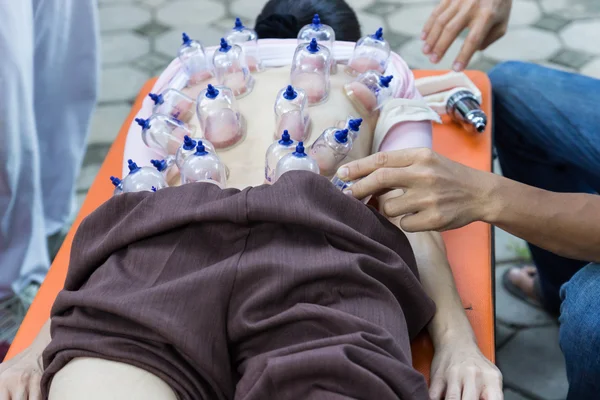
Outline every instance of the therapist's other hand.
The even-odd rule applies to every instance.
[[[34,344],[8,361],[4,362],[0,365],[0,399],[38,400],[42,400],[40,385],[43,370],[41,362],[41,357],[43,349],[38,349]]]
[[[459,400],[476,400],[480,399],[491,400],[503,400],[502,381],[502,376],[497,367],[483,356],[475,343],[474,339],[467,339],[463,337],[454,339],[436,347],[431,369],[431,383],[429,391],[430,400],[454,399]]]
[[[402,194],[387,199],[380,209],[389,217],[403,216],[400,222],[402,229],[409,232],[428,231],[441,231],[458,228],[477,220],[483,220],[488,209],[487,205],[493,189],[493,174],[473,169],[448,159],[426,148],[418,148],[376,153],[368,157],[351,162],[341,167],[336,175],[344,180],[362,179],[354,184],[345,193],[361,200],[369,195],[377,195],[393,189],[404,189]]]
[[[441,60],[450,46],[464,29],[468,27],[469,32],[460,51],[452,66],[455,71],[462,71],[469,62],[476,51],[484,49],[503,36],[506,32],[512,4],[512,0],[441,0],[440,4],[435,8],[425,25],[421,37],[425,41],[422,52],[428,55],[431,62],[436,63]]]

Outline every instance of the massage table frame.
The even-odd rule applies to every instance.
[[[494,300],[494,266],[493,229],[487,224],[477,222],[463,228],[443,234],[458,289],[482,353],[491,361],[495,361],[495,346],[494,327],[495,321]],[[62,246],[53,262],[48,274],[26,316],[8,353],[6,359],[13,357],[29,345],[33,340],[50,314],[51,307],[58,293],[62,288],[66,277],[73,238],[82,220],[113,195],[114,188],[109,179],[110,176],[121,176],[125,142],[130,125],[141,107],[142,102],[151,90],[155,82],[155,78],[148,81],[141,90],[131,111],[109,151]],[[492,171],[492,141],[491,84],[483,72],[468,71],[467,75],[481,89],[483,100],[482,108],[488,116],[488,126],[484,133],[476,135],[468,133],[444,117],[444,124],[434,126],[433,149],[447,157],[477,169]],[[425,331],[412,343],[413,365],[428,378],[434,347]],[[441,74],[447,71],[414,71],[416,78]]]

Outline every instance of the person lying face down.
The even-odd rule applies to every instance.
[[[287,172],[273,185],[263,185],[264,151],[273,138],[272,98],[287,81],[284,67],[257,74],[254,92],[238,102],[249,127],[246,139],[238,146],[219,154],[230,169],[229,190],[205,183],[194,183],[157,191],[117,195],[100,207],[81,224],[74,240],[68,276],[52,310],[52,339],[49,321],[29,350],[0,368],[0,387],[17,394],[26,391],[23,382],[31,387],[29,398],[72,399],[331,399],[350,398],[381,399],[502,398],[501,377],[496,367],[481,354],[457,293],[440,235],[429,233],[404,235],[396,221],[338,191],[325,177],[302,171]],[[367,116],[350,159],[358,159],[382,148],[400,148],[431,140],[431,122],[389,122],[383,109],[379,115]],[[310,109],[312,140],[325,128],[358,112],[340,89],[348,79],[341,70],[332,79],[332,97],[322,105]],[[427,326],[436,349],[430,389],[422,375],[412,368],[410,341]],[[418,99],[410,71],[406,70],[395,96]],[[325,24],[329,15],[315,8],[329,2],[298,2],[321,14]],[[125,157],[144,157],[143,147],[127,147]],[[4,379],[22,373],[31,379]],[[36,365],[43,351],[43,374]],[[41,396],[37,391],[41,379]]]

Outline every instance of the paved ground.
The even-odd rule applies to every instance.
[[[250,26],[264,4],[264,0],[99,0],[103,61],[100,103],[94,118],[89,148],[78,186],[78,196],[82,201],[110,145],[129,110],[135,95],[146,79],[159,73],[174,56],[179,45],[181,31],[186,31],[193,37],[201,39],[206,45],[216,44],[223,31],[231,26],[233,17],[239,16]],[[600,2],[593,0],[515,0],[509,31],[505,37],[475,58],[471,68],[487,71],[499,61],[511,59],[527,60],[600,78],[600,48],[596,41],[600,34]],[[566,380],[562,356],[557,344],[557,325],[550,317],[515,300],[497,284],[497,331],[498,363],[505,374],[506,400],[531,399],[556,400],[566,398]],[[414,68],[449,68],[461,42],[456,43],[442,62],[435,67],[420,53],[421,43],[417,38],[424,22],[437,0],[346,0],[356,9],[364,32],[372,32],[382,25],[394,49]],[[528,254],[523,242],[497,230],[496,241],[497,283],[501,282],[501,274],[516,260],[526,258]]]

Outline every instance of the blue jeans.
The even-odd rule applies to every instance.
[[[493,90],[495,143],[503,173],[508,178],[533,186],[556,192],[573,192],[598,193],[600,189],[600,86],[600,80],[520,62],[507,62],[497,66],[489,73]],[[544,304],[549,311],[559,313],[563,294],[561,322],[561,346],[565,355],[570,384],[569,399],[594,399],[600,391],[600,273],[598,265],[588,265],[583,261],[564,258],[529,244],[531,253],[539,274],[541,294]],[[590,330],[588,335],[581,334]]]
[[[562,300],[560,322],[561,323],[559,340],[566,362],[569,390],[568,399],[597,399],[600,393],[600,264],[589,264],[573,276],[570,281],[563,285],[560,292]]]

